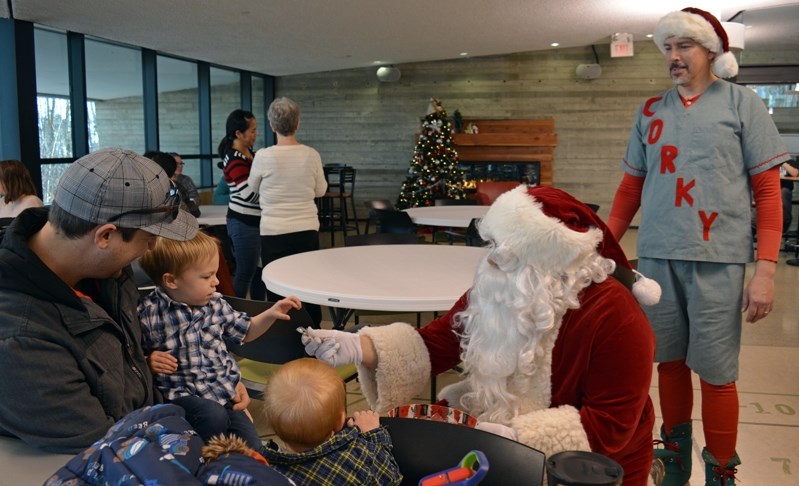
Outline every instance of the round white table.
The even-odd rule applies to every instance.
[[[197,219],[199,225],[204,226],[209,226],[226,225],[226,217],[228,206],[226,205],[199,205],[200,215]]]
[[[487,252],[486,248],[440,245],[419,244],[415,245],[381,245],[334,248],[298,254],[282,258],[267,265],[263,271],[263,280],[269,290],[281,295],[295,295],[305,302],[331,307],[335,328],[342,328],[353,310],[371,310],[395,312],[448,311],[461,295],[471,287],[477,265]]]
[[[481,218],[485,215],[490,206],[472,205],[434,206],[412,208],[405,210],[415,224],[422,225],[465,228],[468,227],[472,219]]]

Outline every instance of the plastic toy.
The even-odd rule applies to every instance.
[[[460,462],[458,466],[426,476],[419,481],[419,486],[443,486],[447,485],[456,486],[473,486],[478,484],[483,480],[487,473],[489,468],[489,464],[487,458],[481,451],[473,450],[466,454]]]

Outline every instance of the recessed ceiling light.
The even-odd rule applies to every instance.
[[[558,47],[560,44],[557,42],[554,42],[550,44],[552,47]]]
[[[373,64],[384,64],[384,62],[380,60],[377,60],[373,61]]]
[[[653,38],[653,34],[648,34],[647,33],[646,38]]]
[[[463,56],[467,56],[468,54],[468,52],[462,52],[458,55]]]

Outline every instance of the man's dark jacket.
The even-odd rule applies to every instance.
[[[141,346],[141,329],[135,314],[138,292],[128,267],[119,279],[80,281],[79,290],[92,299],[81,298],[28,248],[27,240],[42,228],[47,218],[47,208],[37,208],[22,212],[8,228],[0,246],[0,370],[0,434],[15,436],[40,449],[53,452],[74,453],[84,449],[103,436],[108,428],[129,412],[157,401],[150,374]],[[75,261],[79,262],[85,255],[74,255]]]

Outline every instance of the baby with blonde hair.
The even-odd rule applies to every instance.
[[[142,345],[157,386],[166,400],[184,408],[187,420],[205,441],[218,434],[231,433],[241,437],[257,452],[263,448],[261,440],[246,410],[249,399],[240,378],[240,369],[235,359],[227,350],[225,341],[243,343],[256,339],[266,332],[277,319],[288,320],[290,309],[299,309],[302,303],[295,297],[288,297],[277,302],[265,312],[251,317],[244,313],[235,311],[215,289],[219,282],[216,276],[219,263],[218,242],[200,231],[192,240],[180,242],[159,238],[153,248],[140,258],[140,265],[158,287],[143,298],[137,310],[142,326]]]
[[[350,420],[346,418],[346,395],[344,381],[329,364],[310,358],[302,358],[283,365],[269,381],[266,387],[263,410],[264,416],[284,445],[281,449],[274,441],[270,441],[263,453],[272,466],[298,484],[337,484],[392,485],[401,483],[402,476],[392,454],[391,439],[385,427],[380,426],[378,414],[372,411],[355,412]]]

